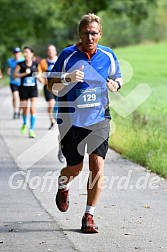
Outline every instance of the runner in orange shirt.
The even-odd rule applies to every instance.
[[[53,111],[55,103],[55,98],[56,98],[53,93],[48,90],[47,86],[48,82],[47,83],[47,78],[41,76],[40,74],[44,73],[51,72],[52,69],[57,59],[57,51],[55,46],[51,44],[47,47],[47,58],[45,58],[41,60],[38,66],[39,78],[38,78],[40,82],[44,84],[44,93],[45,99],[48,103],[48,112],[50,121],[50,125],[49,130],[53,128],[55,123],[55,120],[53,115]],[[60,147],[59,147],[58,158],[61,163],[64,163],[65,160]]]

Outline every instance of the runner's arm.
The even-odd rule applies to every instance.
[[[116,78],[115,80],[109,79],[108,78],[107,83],[108,89],[112,92],[116,92],[122,87],[123,83],[123,79],[121,78]]]
[[[78,69],[73,71],[74,72],[69,73],[65,73],[61,74],[61,77],[53,78],[48,78],[48,90],[52,92],[56,90],[56,91],[60,91],[61,90],[67,85],[71,83],[79,82],[83,82],[84,74],[85,73],[81,70],[83,70],[84,66],[82,66]]]
[[[38,73],[38,77],[37,78],[39,82],[45,85],[47,85],[47,79],[42,76],[43,70],[41,65],[41,61],[38,65],[37,69]]]
[[[7,75],[10,76],[11,72],[11,68],[9,66],[7,69]]]
[[[65,86],[64,85],[61,81],[61,78],[48,78],[48,83],[47,87],[50,92],[55,93],[55,91],[58,92],[56,91],[61,91]]]
[[[3,77],[3,75],[1,69],[0,70],[0,79],[4,78]]]
[[[19,78],[27,76],[27,73],[25,72],[21,73],[19,72],[20,70],[21,69],[19,65],[17,65],[14,71],[13,76],[15,78]]]

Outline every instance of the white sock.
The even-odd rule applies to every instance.
[[[61,175],[58,179],[58,188],[60,189],[69,190],[70,186],[70,181],[68,184],[64,184],[65,180],[66,182],[66,177],[61,177]]]
[[[86,208],[85,213],[88,213],[92,215],[93,216],[94,215],[95,207],[87,205]]]

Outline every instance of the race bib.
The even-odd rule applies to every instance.
[[[78,108],[82,108],[95,107],[100,105],[101,101],[101,88],[91,88],[93,89],[88,89],[84,90],[80,89],[77,89],[76,92],[78,98],[77,99],[77,106]]]
[[[36,82],[35,84],[35,79],[32,75],[32,77],[25,77],[24,79],[23,86],[28,87],[35,86]]]

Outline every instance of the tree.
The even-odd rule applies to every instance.
[[[112,1],[108,1],[108,7],[116,16],[120,16],[126,14],[131,20],[133,22],[137,25],[140,24],[143,19],[147,18],[149,11],[149,6],[152,5],[156,5],[156,4],[158,0],[110,0]]]
[[[10,54],[13,47],[18,46],[22,47],[25,45],[30,45],[34,47],[37,54],[44,54],[48,43],[54,43],[57,47],[58,51],[68,44],[74,43],[78,41],[77,26],[78,22],[81,16],[87,13],[91,12],[96,14],[103,13],[101,21],[106,20],[106,22],[110,27],[110,22],[105,18],[112,16],[112,22],[119,27],[124,29],[124,34],[121,34],[123,43],[121,44],[127,44],[127,36],[129,39],[133,37],[131,31],[136,25],[139,26],[143,19],[146,19],[149,14],[149,7],[159,1],[164,1],[162,0],[95,0],[79,0],[75,1],[69,0],[50,0],[46,2],[46,0],[27,0],[29,1],[21,0],[0,0],[0,30],[1,34],[0,39],[0,56],[3,61],[3,63]],[[119,31],[115,31],[115,37],[118,37]],[[103,34],[104,39],[106,39]]]
[[[1,34],[0,39],[0,46],[3,50],[1,54],[2,61],[5,62],[6,59],[10,54],[14,46],[24,47],[22,46],[27,45],[31,45],[37,48],[41,47],[36,44],[45,44],[54,37],[55,33],[54,32],[55,28],[59,27],[61,22],[56,18],[59,8],[59,1],[51,0],[47,2],[44,0],[38,0],[40,1],[32,0],[27,1],[23,0],[0,0],[0,7],[1,5],[0,14],[0,24],[1,22],[0,30]]]

